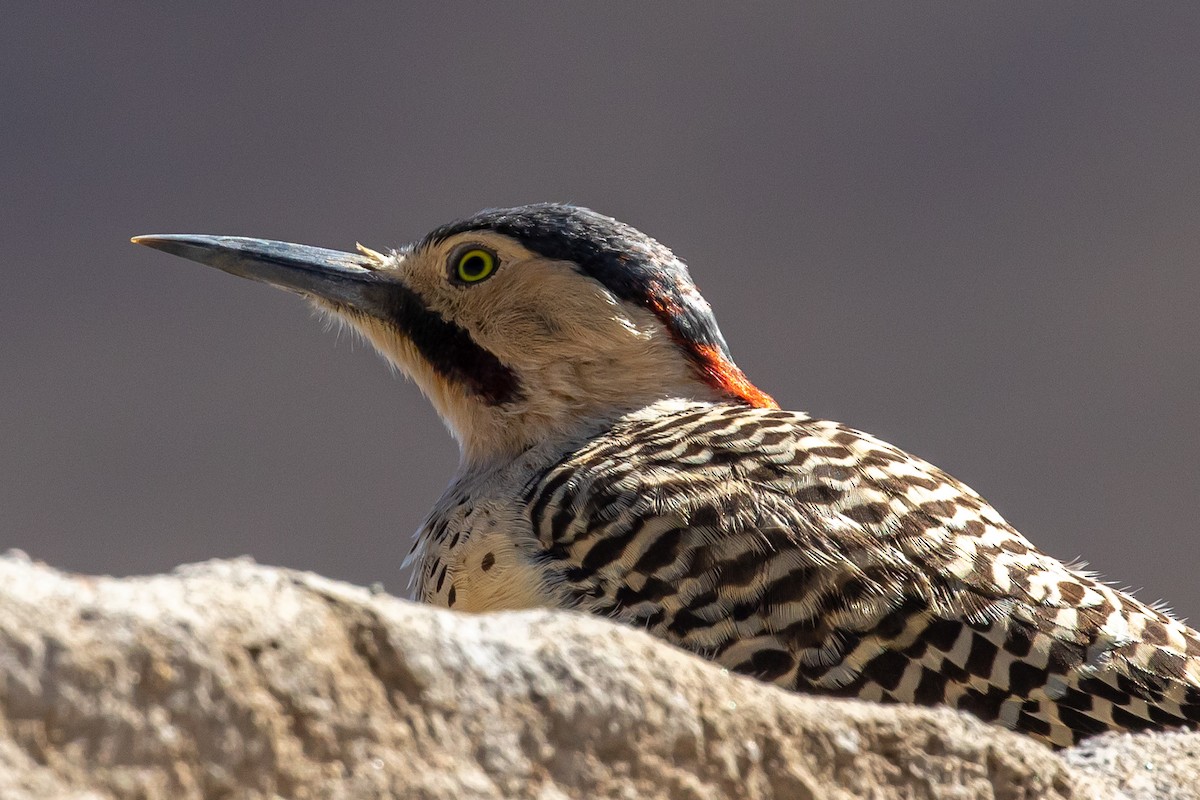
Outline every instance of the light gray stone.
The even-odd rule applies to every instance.
[[[1093,777],[1110,796],[1120,798],[1155,798],[1159,800],[1192,800],[1200,796],[1200,733],[1181,733],[1173,732],[1149,736],[1134,736],[1126,734],[1111,734],[1087,740],[1063,754],[1066,761],[1079,772]]]
[[[0,797],[7,798],[441,798],[1028,798],[1199,798],[1200,735],[1109,737],[1060,756],[1034,742],[952,712],[805,697],[735,676],[642,634],[596,619],[557,611],[470,616],[429,608],[315,576],[234,560],[181,567],[170,575],[122,579],[67,575],[12,553],[0,559]]]

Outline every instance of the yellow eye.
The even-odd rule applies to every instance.
[[[481,281],[487,278],[494,272],[496,265],[496,255],[490,251],[480,248],[473,248],[463,252],[457,256],[454,271],[454,277],[461,283],[473,283]]]

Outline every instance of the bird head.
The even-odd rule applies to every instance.
[[[752,385],[734,363],[709,306],[693,284],[686,265],[666,247],[632,227],[587,209],[568,205],[540,204],[488,211],[437,228],[416,242],[384,254],[361,246],[355,254],[261,239],[197,235],[136,236],[133,241],[298,293],[360,332],[385,358],[420,385],[458,441],[467,464],[509,458],[533,444],[576,434],[583,428],[666,398],[731,401],[772,408],[775,401]]]

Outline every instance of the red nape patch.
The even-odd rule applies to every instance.
[[[763,408],[779,408],[778,403],[770,396],[753,385],[741,370],[725,358],[712,346],[693,344],[689,347],[694,353],[703,377],[709,384],[742,400],[752,407]]]

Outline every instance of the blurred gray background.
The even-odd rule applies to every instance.
[[[5,3],[0,42],[0,548],[17,547],[58,567],[90,573],[149,573],[184,562],[240,555],[404,592],[400,565],[413,533],[451,475],[458,454],[429,405],[361,344],[329,333],[299,299],[127,243],[138,232],[199,232],[254,235],[343,248],[393,246],[483,207],[553,199],[583,203],[637,225],[682,254],[714,307],[742,368],[785,406],[839,419],[918,453],[970,483],[1047,552],[1077,558],[1148,600],[1166,599],[1181,615],[1200,614],[1200,314],[1200,7],[1049,4],[832,4],[741,8],[666,4],[226,5],[63,6]]]

